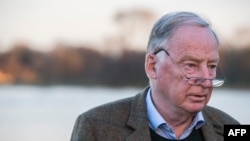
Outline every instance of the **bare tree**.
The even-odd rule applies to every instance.
[[[118,12],[117,13],[114,17],[114,20],[115,22],[118,26],[118,33],[117,40],[120,44],[122,48],[123,47],[134,49],[136,47],[141,46],[145,46],[147,43],[148,38],[151,27],[156,18],[155,14],[151,10],[145,9],[135,9],[131,10],[122,10]]]

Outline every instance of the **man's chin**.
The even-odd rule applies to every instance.
[[[200,104],[202,103],[199,104],[195,103],[197,104],[193,104],[191,105],[193,106],[189,107],[189,111],[192,113],[196,113],[202,111],[204,109],[205,105],[204,103]]]

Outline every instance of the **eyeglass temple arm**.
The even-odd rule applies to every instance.
[[[160,49],[154,52],[153,54],[155,55],[162,51],[164,51],[169,57],[169,54],[165,49],[161,48]]]
[[[219,67],[217,67],[219,72],[222,76],[225,82],[227,82],[227,80],[225,76],[222,72]]]

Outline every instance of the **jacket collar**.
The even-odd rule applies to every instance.
[[[135,140],[139,141],[141,140],[146,141],[150,141],[151,139],[149,129],[147,114],[146,107],[146,97],[147,91],[149,87],[146,87],[143,91],[134,97],[131,103],[130,114],[127,122],[127,126],[128,126],[134,130],[130,136],[128,136],[127,141],[135,141]]]

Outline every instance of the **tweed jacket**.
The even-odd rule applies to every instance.
[[[71,141],[151,141],[149,126],[147,115],[146,104],[146,96],[149,86],[144,91],[138,94],[133,97],[127,98],[109,103],[99,106],[79,115],[75,123],[73,131],[71,135]],[[205,141],[223,141],[223,129],[224,131],[223,124],[241,124],[229,115],[213,107],[208,106],[202,111],[205,121],[205,125],[201,128]]]

